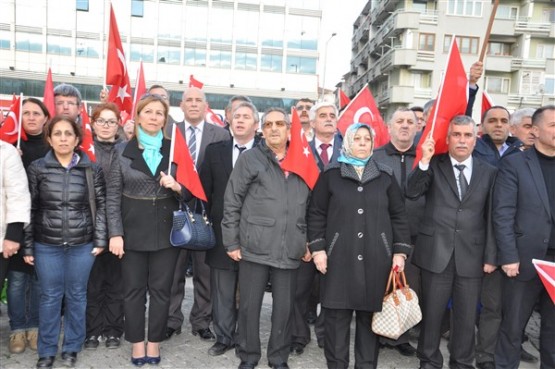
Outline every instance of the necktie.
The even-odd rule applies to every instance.
[[[466,178],[463,172],[466,167],[464,164],[457,164],[456,163],[455,168],[459,170],[459,175],[458,179],[460,188],[460,199],[462,200],[464,197],[468,189],[469,184],[468,183]]]
[[[331,145],[329,144],[322,143],[321,145],[320,143],[321,152],[320,157],[324,165],[325,166],[329,164],[329,158],[327,150]]]
[[[189,128],[191,132],[189,138],[188,147],[193,161],[196,165],[197,156],[196,158],[196,131],[195,127],[191,126]]]
[[[246,147],[244,146],[238,146],[236,143],[235,146],[239,151],[239,155],[246,150]]]

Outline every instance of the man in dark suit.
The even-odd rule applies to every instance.
[[[325,168],[328,164],[337,162],[340,152],[342,144],[342,139],[337,133],[337,119],[338,113],[337,108],[333,103],[327,102],[319,102],[309,110],[310,126],[314,135],[313,140],[309,143],[320,171],[323,172]],[[304,352],[304,348],[310,341],[310,330],[307,320],[308,312],[311,310],[309,302],[310,297],[314,289],[318,289],[319,283],[319,274],[313,262],[302,262],[297,275],[297,287],[295,301],[295,307],[292,322],[292,342],[290,350],[291,354],[296,355],[300,355]],[[323,348],[324,338],[323,316],[319,316],[315,323],[315,330],[318,346]],[[317,300],[313,309],[316,310]]]
[[[435,142],[431,136],[426,139],[422,147],[423,156],[418,165],[409,177],[406,194],[411,200],[426,195],[425,215],[422,219],[412,261],[422,270],[422,295],[423,319],[417,352],[421,369],[443,368],[443,358],[439,349],[441,321],[450,298],[452,298],[452,321],[449,365],[451,369],[472,368],[474,363],[474,330],[482,276],[495,270],[495,244],[491,228],[490,197],[497,169],[471,156],[476,140],[476,129],[473,119],[467,116],[456,116],[450,123],[447,137],[448,153],[432,158],[435,150]]]
[[[416,156],[416,144],[413,143],[415,135],[418,133],[418,117],[414,108],[399,108],[393,114],[388,122],[388,129],[390,136],[390,142],[374,150],[373,159],[392,168],[396,179],[400,187],[404,192],[409,174],[412,170],[414,161]],[[409,200],[405,201],[406,210],[409,217],[409,222],[412,244],[415,244],[418,233],[419,224],[424,212],[425,201],[423,197],[415,201]],[[395,349],[401,354],[405,356],[415,356],[416,349],[409,342],[409,332],[406,332],[396,340],[380,337],[380,343],[384,346]],[[409,284],[419,297],[421,293],[420,288],[420,271],[412,262],[408,261],[405,266],[405,272]]]
[[[167,340],[174,334],[180,334],[184,317],[181,309],[184,296],[186,263],[190,252],[192,253],[193,267],[194,302],[189,319],[191,323],[193,335],[198,336],[203,340],[214,340],[215,338],[209,327],[212,309],[210,295],[210,269],[205,263],[205,252],[182,249],[179,254],[175,270],[171,293],[169,314],[166,332]],[[185,118],[184,122],[176,123],[185,135],[192,158],[199,169],[203,162],[206,148],[209,144],[230,139],[229,133],[222,128],[205,122],[206,102],[205,94],[199,89],[195,87],[191,87],[184,91],[181,106]]]
[[[228,256],[222,242],[221,222],[223,217],[223,211],[224,195],[228,180],[237,159],[244,151],[253,147],[257,142],[256,132],[259,125],[259,117],[257,109],[251,102],[241,102],[231,114],[230,129],[233,134],[233,139],[212,144],[207,147],[203,164],[200,173],[200,178],[208,200],[207,208],[208,214],[213,223],[216,239],[216,246],[206,252],[206,263],[210,268],[211,280],[212,313],[213,325],[216,336],[216,343],[208,350],[208,354],[212,356],[220,355],[234,347],[237,316],[236,301],[236,296],[238,272],[238,263]]]
[[[501,161],[498,177],[495,184],[493,200],[493,220],[498,253],[498,262],[504,272],[502,306],[503,315],[495,352],[495,367],[499,369],[517,369],[519,365],[522,334],[534,306],[538,300],[541,314],[540,346],[541,368],[555,368],[555,308],[539,278],[532,263],[532,258],[555,262],[555,104],[538,109],[531,118],[536,142],[532,148],[522,153],[510,156]]]

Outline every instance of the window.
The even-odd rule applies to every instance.
[[[538,44],[536,48],[536,58],[544,59],[547,58],[553,58],[554,56],[554,45],[552,44]]]
[[[193,2],[189,2],[187,3],[186,14],[185,29],[184,36],[186,40],[199,41],[207,41],[208,19],[208,8],[205,6],[192,6],[197,3]],[[190,7],[189,3],[191,3]]]
[[[480,17],[482,16],[482,4],[483,0],[448,0],[447,13],[449,15],[467,16]]]
[[[257,55],[254,53],[236,52],[235,57],[235,69],[248,70],[256,70],[257,68]]]
[[[511,6],[507,5],[501,5],[501,3],[498,7],[495,17],[497,19],[503,19],[516,20],[518,16],[518,7]]]
[[[76,45],[76,56],[80,57],[93,58],[99,58],[101,50],[100,42],[98,40],[82,39],[77,39]]]
[[[259,25],[259,12],[250,11],[242,10],[237,10],[234,24],[235,28],[235,37],[237,45],[242,45],[253,46],[257,45],[258,32],[257,32]]]
[[[547,95],[555,95],[555,76],[546,76],[544,86],[544,94]]]
[[[152,45],[136,44],[131,44],[131,54],[130,61],[140,61],[153,63],[154,59],[154,48]]]
[[[260,37],[262,46],[271,47],[283,47],[283,40],[284,18],[284,14],[266,13],[262,13],[262,24],[267,26],[262,27],[260,31]]]
[[[233,23],[233,9],[212,8],[211,13],[209,20],[210,22],[209,26],[210,40],[213,42],[231,44],[232,39]]]
[[[542,14],[542,21],[548,23],[555,23],[555,8],[550,8],[552,9],[543,9]]]
[[[430,89],[432,86],[432,82],[431,73],[427,72],[417,72],[413,74],[413,82],[415,89]]]
[[[303,57],[295,56],[288,56],[287,61],[287,65],[286,69],[287,73],[316,74],[316,58]]]
[[[261,57],[261,65],[260,69],[263,71],[277,72],[281,72],[282,70],[282,59],[283,59],[281,55],[272,55],[262,54]]]
[[[17,32],[16,35],[15,44],[16,50],[22,51],[33,52],[42,52],[43,48],[42,42],[43,36],[40,34],[34,34]]]
[[[182,4],[168,3],[160,2],[158,6],[158,37],[165,39],[181,40],[182,27],[183,21],[181,14]]]
[[[475,37],[471,37],[457,36],[456,38],[460,53],[463,54],[477,54],[479,45],[479,38]],[[452,40],[452,35],[445,35],[444,41],[443,52],[448,54]]]
[[[317,50],[317,44],[319,29],[319,19],[314,17],[305,16],[289,15],[287,18],[287,25],[285,29],[288,42],[286,47],[290,48],[308,50]]]
[[[510,80],[509,78],[499,77],[487,77],[486,80],[486,88],[488,92],[493,93],[501,93],[506,94],[509,92],[510,84]]]
[[[422,1],[414,0],[413,3],[411,11],[412,9],[421,13],[426,13],[427,9],[427,3],[426,1]]]
[[[72,54],[72,38],[68,37],[59,36],[51,35],[47,35],[47,53],[51,54],[71,56]]]
[[[8,31],[0,31],[0,49],[10,49],[11,42],[10,41],[10,32]]]
[[[144,1],[142,0],[131,0],[131,16],[138,17],[143,17],[144,15]]]
[[[539,71],[529,71],[523,70],[521,77],[521,81],[519,94],[524,95],[534,95],[538,94],[538,88],[540,84],[543,79],[543,72]]]
[[[180,48],[178,47],[162,46],[158,46],[157,51],[157,57],[158,63],[176,64],[180,64]]]
[[[84,11],[88,12],[89,10],[89,1],[87,0],[76,0],[76,10],[79,11]]]
[[[231,52],[227,51],[213,50],[210,51],[209,65],[210,67],[215,68],[230,69],[231,67]]]
[[[418,50],[427,51],[434,51],[435,45],[435,34],[421,33],[419,35],[419,45]]]
[[[490,56],[511,56],[511,44],[509,43],[497,42],[489,42],[488,46],[487,55]]]
[[[184,61],[185,59],[185,65],[196,66],[205,66],[206,64],[206,55],[207,53],[205,49],[187,48],[185,48]]]

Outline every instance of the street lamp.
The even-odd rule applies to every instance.
[[[323,76],[322,87],[321,100],[323,100],[324,96],[325,87],[326,73],[327,61],[328,49],[328,45],[332,38],[336,36],[338,34],[334,32],[333,32],[325,44],[325,48],[323,66]]]

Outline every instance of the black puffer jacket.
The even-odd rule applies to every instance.
[[[75,166],[68,170],[59,163],[53,152],[49,151],[44,157],[33,162],[27,170],[32,203],[31,214],[31,224],[25,229],[25,242],[24,255],[33,255],[33,242],[37,242],[57,246],[79,246],[93,241],[94,247],[106,247],[107,241],[105,199],[105,183],[102,169],[90,161],[86,154],[79,152],[80,160]],[[86,172],[86,167],[92,167],[96,202],[96,226],[93,228],[92,215],[89,202]]]

